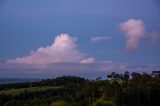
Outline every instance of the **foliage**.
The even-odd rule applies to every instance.
[[[98,100],[92,104],[94,105],[92,106],[115,106],[113,102],[111,101],[99,100]]]
[[[64,86],[40,86],[38,87],[33,87],[23,88],[19,88],[15,89],[15,88],[7,90],[4,90],[0,91],[0,95],[3,94],[9,95],[7,94],[13,95],[17,95],[24,92],[29,92],[42,91],[54,89],[59,89],[63,87]]]
[[[41,80],[43,81],[38,82],[34,82],[20,83],[0,85],[0,106],[51,106],[49,105],[58,106],[91,106],[92,103],[93,105],[94,106],[159,106],[160,102],[160,75],[156,73],[157,74],[149,74],[145,73],[141,74],[136,72],[131,73],[131,75],[127,70],[124,74],[118,75],[116,72],[110,74],[114,78],[111,80],[92,80],[92,81],[82,78],[74,76],[64,76],[53,79]],[[121,76],[117,78],[116,76]]]
[[[55,101],[57,102],[53,102],[49,105],[52,106],[65,106],[66,102],[65,104],[65,101]]]

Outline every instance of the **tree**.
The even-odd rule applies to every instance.
[[[127,71],[125,71],[124,76],[124,80],[127,81],[128,81],[130,77],[130,73]]]
[[[112,78],[116,78],[116,73],[114,72],[111,73]]]

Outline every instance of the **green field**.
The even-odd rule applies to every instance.
[[[120,84],[122,84],[123,80],[109,80],[109,84],[110,82],[111,84],[115,81],[116,81]]]
[[[18,95],[19,94],[27,91],[30,92],[42,91],[54,89],[59,89],[64,87],[62,86],[38,86],[40,87],[36,87],[22,88],[15,89],[13,88],[14,89],[4,90],[0,91],[0,96],[1,94],[5,94],[10,95],[8,94],[13,95]]]

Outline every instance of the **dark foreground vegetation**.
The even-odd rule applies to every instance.
[[[160,106],[160,74],[158,73],[148,74],[144,73],[142,74],[134,72],[130,74],[129,72],[124,72],[126,73],[119,75],[114,72],[110,74],[112,75],[108,75],[109,80],[103,80],[99,77],[95,80],[89,80],[82,78],[74,76],[64,76],[53,79],[43,80],[39,82],[30,82],[24,83],[8,84],[0,85],[0,106]]]

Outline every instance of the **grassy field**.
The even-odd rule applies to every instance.
[[[123,81],[121,80],[116,80],[119,84],[122,84]],[[109,83],[113,83],[115,80],[109,80]]]
[[[62,86],[41,86],[39,87],[34,87],[24,88],[14,89],[4,90],[0,91],[0,96],[1,94],[5,94],[9,95],[7,94],[14,95],[19,95],[17,94],[22,93],[26,91],[33,92],[39,91],[43,91],[53,89],[59,89],[64,87]]]

